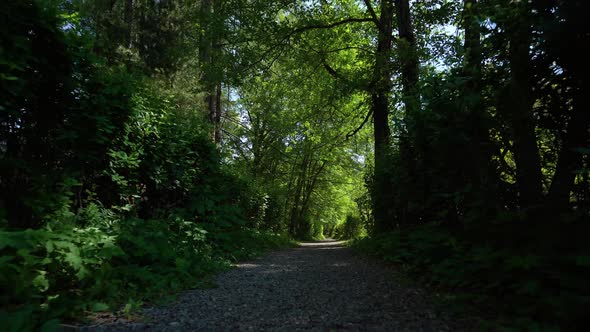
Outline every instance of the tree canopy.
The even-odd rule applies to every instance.
[[[583,319],[589,299],[590,253],[586,237],[590,211],[590,113],[588,107],[590,32],[584,16],[587,6],[584,1],[435,0],[429,1],[390,0],[278,1],[248,0],[19,0],[0,3],[0,324],[17,330],[40,329],[90,310],[101,311],[126,302],[128,310],[175,290],[189,288],[232,261],[250,257],[268,248],[289,244],[289,239],[362,238],[357,247],[404,266],[421,281],[445,291],[466,294],[462,301],[499,314],[489,319],[502,327],[572,329]],[[505,291],[515,306],[530,306],[515,311],[493,307]]]

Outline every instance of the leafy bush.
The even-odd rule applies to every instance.
[[[336,237],[340,239],[357,239],[361,237],[365,232],[362,221],[360,217],[354,215],[348,214],[344,222],[338,225],[335,231]]]
[[[29,330],[50,319],[60,316],[67,316],[84,309],[86,300],[91,300],[104,291],[105,279],[112,271],[111,260],[125,254],[116,242],[116,237],[96,227],[62,229],[57,232],[48,227],[40,230],[6,231],[0,232],[0,251],[2,259],[0,263],[0,285],[3,294],[0,303],[2,310],[0,317],[3,326],[11,327],[15,330]],[[87,296],[91,297],[83,300]]]
[[[228,267],[231,261],[250,258],[266,250],[291,244],[286,237],[266,232],[245,229],[209,235],[204,226],[177,217],[164,220],[129,219],[120,221],[111,219],[113,215],[108,210],[92,205],[79,213],[87,224],[83,227],[69,225],[56,228],[49,226],[39,230],[0,231],[0,290],[0,324],[10,330],[19,331],[34,330],[45,324],[55,324],[57,318],[76,319],[84,311],[118,310],[122,304],[165,299],[180,289],[200,287],[208,275]]]
[[[0,150],[0,326],[12,332],[55,327],[59,319],[78,319],[87,311],[116,310],[130,311],[147,301],[165,299],[178,290],[202,286],[212,273],[228,267],[232,261],[249,258],[267,249],[290,244],[286,237],[256,230],[263,216],[251,215],[259,221],[250,224],[250,211],[264,210],[265,201],[259,198],[256,187],[223,164],[222,156],[209,136],[210,128],[201,111],[201,104],[166,88],[133,67],[110,62],[96,54],[93,38],[74,14],[66,21],[56,8],[32,0],[1,4],[3,11],[14,15],[2,23],[0,38],[14,49],[0,49],[0,97],[1,120],[0,139],[6,148]]]
[[[468,308],[478,308],[477,314],[483,317],[482,327],[505,330],[550,331],[569,330],[586,323],[588,318],[584,310],[590,302],[587,280],[590,276],[590,266],[587,254],[580,254],[581,251],[559,252],[553,249],[565,246],[566,242],[547,244],[552,250],[542,250],[530,243],[517,247],[499,246],[499,242],[487,241],[473,242],[467,234],[457,237],[437,226],[427,225],[400,232],[383,234],[357,241],[353,245],[363,252],[376,256],[401,267],[424,284],[444,292],[447,307],[464,313]],[[514,233],[507,230],[500,235],[506,237]]]

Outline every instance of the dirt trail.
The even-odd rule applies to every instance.
[[[391,269],[368,260],[335,241],[302,243],[299,247],[274,252],[250,262],[238,264],[236,268],[219,275],[216,280],[217,287],[212,289],[187,291],[180,296],[177,301],[166,306],[145,309],[142,313],[145,319],[142,323],[122,323],[91,328],[95,331],[328,331],[458,331],[448,321],[437,315],[421,291],[396,283]]]

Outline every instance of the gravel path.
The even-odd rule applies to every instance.
[[[144,323],[123,323],[86,329],[96,331],[327,331],[458,331],[448,321],[438,316],[420,291],[396,282],[391,269],[372,262],[343,246],[341,242],[325,241],[324,242],[302,243],[299,247],[274,252],[251,262],[238,264],[236,268],[219,275],[216,280],[217,287],[212,289],[187,291],[175,302],[166,306],[144,309]]]

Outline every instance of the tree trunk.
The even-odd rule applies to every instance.
[[[481,118],[479,112],[481,93],[480,94],[481,64],[482,59],[481,54],[480,36],[481,28],[477,19],[477,0],[464,0],[463,17],[463,24],[465,33],[464,48],[464,59],[463,70],[467,80],[465,85],[463,102],[465,113],[471,126],[467,130],[471,131],[469,136],[477,144],[470,144],[466,142],[469,153],[466,157],[470,159],[465,165],[473,189],[473,193],[477,195],[481,193],[482,162],[481,151],[483,143],[481,124]]]
[[[574,113],[568,123],[567,130],[559,155],[554,176],[551,185],[548,196],[549,205],[556,210],[566,210],[570,204],[570,193],[572,190],[576,176],[576,171],[582,168],[583,158],[583,154],[575,149],[589,146],[590,112],[587,108],[588,104],[587,97],[580,92],[574,103]]]
[[[420,177],[419,160],[417,160],[417,152],[420,151],[426,156],[426,143],[422,141],[426,136],[424,135],[422,122],[418,114],[419,108],[419,97],[417,89],[418,77],[418,60],[416,50],[416,43],[412,25],[409,2],[408,0],[395,0],[396,14],[399,38],[398,43],[398,56],[401,63],[402,97],[405,109],[405,114],[404,121],[406,125],[406,132],[402,134],[399,147],[400,151],[400,156],[408,173],[407,179],[413,183],[404,183],[403,188],[416,188],[416,195],[420,196],[422,201],[426,201],[426,196],[430,194],[425,183],[416,183]],[[406,192],[399,197],[400,208],[398,220],[398,226],[408,224],[417,218],[409,206],[410,192]],[[413,143],[411,137],[417,138]]]
[[[304,154],[298,176],[296,181],[297,185],[296,184],[295,194],[293,198],[293,205],[291,210],[289,226],[289,230],[291,235],[295,236],[299,235],[298,231],[300,227],[300,212],[305,180],[306,178],[310,162],[310,156],[307,151],[307,147],[304,147],[303,155]]]
[[[215,97],[216,101],[215,106],[214,118],[213,122],[214,126],[214,143],[218,144],[221,143],[221,125],[222,105],[221,101],[222,93],[221,84],[219,81],[216,86]]]
[[[212,26],[210,27],[212,35],[211,45],[212,49],[212,56],[210,61],[212,69],[216,67],[214,63],[215,59],[219,59],[221,56],[222,50],[220,45],[222,36],[221,31],[223,25],[221,25],[217,22],[220,18],[222,14],[222,0],[211,0],[213,3],[213,16],[217,21],[213,22]],[[214,98],[216,99],[214,112],[213,119],[213,124],[214,128],[213,137],[214,143],[218,144],[221,143],[221,125],[222,103],[222,83],[221,85],[222,78],[219,70],[215,69],[214,81],[215,89]]]
[[[542,197],[542,178],[539,152],[536,139],[533,115],[530,80],[529,74],[531,68],[529,51],[532,35],[528,22],[528,12],[508,29],[510,37],[509,56],[511,76],[510,89],[510,104],[509,109],[514,145],[514,153],[516,168],[516,177],[520,198],[520,205],[524,208],[539,204]]]
[[[419,98],[417,89],[418,77],[418,59],[416,51],[416,43],[412,25],[409,3],[409,0],[395,0],[396,12],[399,36],[400,56],[402,67],[401,75],[402,79],[403,97],[406,113],[406,117],[414,117],[419,109]]]
[[[465,34],[464,49],[464,61],[463,70],[467,80],[464,92],[464,105],[467,116],[469,117],[472,128],[471,136],[475,139],[476,144],[471,144],[471,154],[470,158],[472,162],[472,180],[475,186],[479,186],[480,182],[480,171],[482,168],[482,159],[480,155],[484,141],[483,136],[487,137],[487,134],[482,127],[481,106],[481,63],[482,61],[480,36],[481,32],[481,27],[477,18],[477,0],[464,0],[463,21]]]
[[[379,21],[378,42],[371,95],[372,105],[374,132],[375,164],[374,177],[374,211],[376,230],[378,232],[384,232],[391,228],[391,223],[388,216],[388,202],[389,182],[386,172],[388,165],[386,156],[388,152],[389,148],[390,133],[388,115],[389,110],[388,106],[391,87],[390,81],[392,74],[391,64],[389,59],[392,47],[393,3],[389,0],[387,1],[381,1],[381,15]]]
[[[124,20],[126,25],[125,38],[125,44],[126,42],[128,48],[131,48],[133,44],[132,42],[132,38],[133,34],[132,35],[133,25],[133,18],[134,14],[133,7],[133,0],[126,0],[125,4],[124,13]]]
[[[494,209],[496,208],[490,203],[494,202],[495,188],[493,181],[495,172],[491,166],[493,144],[490,141],[488,129],[485,124],[485,110],[482,104],[481,93],[482,60],[481,45],[481,24],[478,18],[479,14],[478,0],[464,0],[463,23],[465,33],[463,70],[467,80],[465,85],[463,103],[466,116],[470,125],[468,129],[470,142],[466,142],[467,160],[464,164],[465,172],[469,176],[469,180],[472,187],[471,193],[467,199],[467,208],[479,209],[483,207]]]
[[[311,197],[317,183],[317,180],[323,171],[325,167],[326,163],[324,160],[315,171],[310,171],[311,175],[312,174],[307,185],[305,189],[305,193],[303,196],[303,202],[301,206],[302,213],[304,213],[308,210]],[[316,161],[316,165],[317,167],[317,163]]]
[[[219,76],[215,69],[214,63],[214,59],[218,57],[220,52],[218,27],[215,26],[214,17],[220,10],[221,2],[213,0],[204,0],[201,2],[200,13],[201,33],[199,47],[199,54],[200,66],[203,76],[205,91],[204,101],[207,111],[208,119],[212,126],[211,138],[216,143],[220,142],[221,95],[221,84]]]
[[[465,56],[464,68],[466,73],[470,76],[470,82],[467,88],[479,94],[479,90],[481,75],[481,63],[482,59],[481,50],[481,27],[477,17],[479,12],[477,0],[464,0],[463,21],[465,36],[464,44]]]
[[[299,237],[304,238],[308,235],[311,228],[309,224],[302,224],[303,218],[308,212],[310,207],[311,197],[315,188],[317,181],[323,170],[326,164],[327,163],[323,162],[318,166],[318,162],[317,159],[312,168],[310,164],[310,168],[308,174],[309,178],[302,193],[302,200],[300,206],[298,219],[300,220],[299,227],[297,234]]]
[[[548,205],[557,211],[567,210],[570,206],[570,194],[573,190],[577,171],[584,168],[584,157],[580,150],[576,152],[576,148],[590,148],[590,116],[588,91],[590,72],[590,66],[585,58],[590,50],[590,31],[585,16],[578,14],[586,12],[586,1],[561,1],[560,6],[560,14],[557,18],[549,5],[543,2],[535,3],[537,11],[547,13],[550,24],[545,25],[550,53],[556,54],[557,64],[563,68],[565,76],[571,80],[569,84],[574,89],[574,95],[572,99],[573,108],[561,146],[555,171],[548,194]],[[581,179],[581,197],[576,199],[579,205],[590,189],[587,184],[588,173],[586,170]]]

